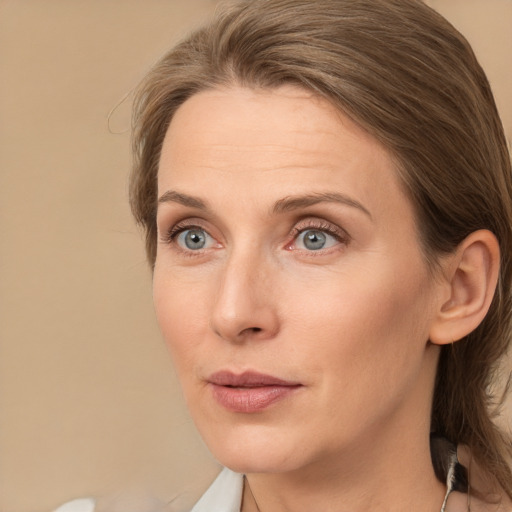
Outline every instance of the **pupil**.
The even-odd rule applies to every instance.
[[[188,249],[200,249],[204,247],[206,240],[204,234],[199,230],[190,230],[186,235],[185,239],[185,243]]]
[[[311,250],[317,250],[322,249],[326,242],[326,235],[319,231],[307,231],[304,238],[304,243],[305,247]]]

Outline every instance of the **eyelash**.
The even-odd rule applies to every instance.
[[[166,232],[161,236],[161,241],[165,243],[170,244],[174,242],[176,238],[180,233],[189,229],[198,229],[206,231],[202,226],[193,223],[191,224],[186,221],[181,221],[183,222],[179,222],[173,226]]]
[[[326,221],[318,219],[311,219],[301,222],[295,225],[290,234],[292,238],[292,242],[288,243],[287,248],[296,241],[300,234],[310,230],[323,232],[331,236],[340,243],[347,245],[350,240],[348,233],[344,230]],[[307,251],[310,252],[314,251]]]
[[[196,251],[183,249],[176,241],[176,240],[181,233],[188,230],[196,229],[204,231],[209,234],[207,229],[199,223],[190,222],[186,220],[179,222],[171,227],[171,228],[162,234],[161,238],[161,242],[168,246],[172,246],[175,251],[177,251],[183,255],[189,257],[194,257],[203,254],[204,250],[198,250]]]
[[[300,222],[294,226],[290,234],[292,241],[286,244],[286,249],[292,249],[292,245],[295,244],[301,234],[308,231],[319,231],[333,237],[338,242],[346,246],[350,241],[350,235],[343,229],[326,221],[318,219],[310,219]],[[315,251],[301,250],[311,256],[319,256],[332,249],[331,248],[317,250]],[[302,249],[294,249],[298,251]]]
[[[317,230],[331,236],[340,243],[347,245],[350,241],[350,237],[346,231],[326,221],[318,219],[304,219],[296,224],[291,231],[289,236],[292,240],[285,245],[287,249],[294,243],[301,234],[309,230]],[[174,245],[176,249],[187,255],[194,256],[202,253],[201,250],[194,251],[181,248],[176,242],[176,238],[184,231],[194,229],[202,230],[209,234],[207,229],[199,223],[190,223],[185,220],[173,225],[169,230],[162,234],[161,238],[161,242],[167,245]],[[315,251],[306,251],[312,253]]]

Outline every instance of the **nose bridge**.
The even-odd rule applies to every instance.
[[[227,259],[219,276],[217,294],[212,314],[212,327],[216,334],[227,340],[234,341],[255,337],[260,338],[267,338],[273,336],[277,331],[278,326],[277,315],[273,302],[269,283],[272,271],[272,265],[270,259],[261,251],[256,250],[251,243],[233,248]]]

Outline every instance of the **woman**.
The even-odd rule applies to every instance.
[[[466,40],[444,19],[418,0],[260,0],[242,2],[220,12],[214,21],[179,44],[151,71],[136,97],[134,120],[134,170],[130,189],[133,213],[145,229],[148,260],[153,268],[155,306],[159,323],[169,347],[194,421],[212,453],[226,468],[192,511],[407,511],[511,510],[512,476],[507,460],[511,443],[492,421],[496,369],[509,344],[511,304],[512,192],[510,157],[488,82]]]

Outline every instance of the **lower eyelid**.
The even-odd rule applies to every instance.
[[[331,252],[335,252],[344,248],[348,245],[349,241],[348,235],[342,234],[335,232],[334,234],[331,230],[321,229],[314,227],[307,228],[303,228],[298,230],[297,234],[295,234],[290,242],[286,244],[285,249],[291,251],[299,251],[310,256],[321,256]],[[303,247],[304,241],[299,241],[302,247],[298,247],[298,239],[301,234],[308,231],[319,231],[323,233],[334,240],[328,247],[322,247],[316,250]]]
[[[328,251],[343,243],[343,242],[339,237],[329,233],[325,231],[313,230],[305,230],[300,234],[306,233],[309,231],[318,231],[325,234],[327,238],[326,241],[326,246],[315,250],[305,247],[301,247],[297,249],[301,250],[308,252],[322,253],[323,252]],[[299,237],[295,237],[293,244],[297,244]],[[300,240],[300,245],[304,246],[305,240],[304,239]]]

